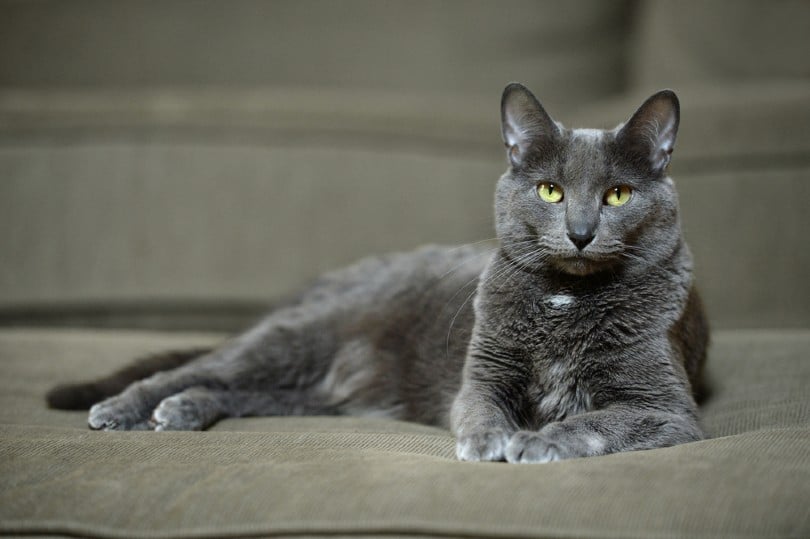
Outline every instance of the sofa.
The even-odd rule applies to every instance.
[[[9,536],[164,537],[344,536],[545,537],[810,537],[810,285],[810,76],[807,2],[638,1],[506,2],[364,1],[189,1],[119,2],[0,2],[0,534]],[[701,417],[708,439],[675,447],[536,465],[457,462],[452,435],[444,429],[377,418],[333,417],[261,417],[224,420],[205,432],[97,432],[87,429],[85,412],[48,409],[44,395],[55,383],[99,377],[143,355],[166,349],[213,345],[247,325],[322,272],[368,254],[407,249],[426,243],[467,243],[492,238],[492,187],[505,167],[497,104],[504,84],[519,79],[533,90],[553,116],[570,127],[611,127],[629,116],[646,96],[665,86],[675,89],[681,100],[681,127],[671,168],[681,199],[682,225],[696,261],[696,275],[713,327]]]

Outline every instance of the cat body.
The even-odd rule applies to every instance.
[[[90,408],[89,423],[93,429],[202,430],[221,418],[249,415],[341,414],[376,415],[449,427],[456,433],[459,459],[538,462],[665,446],[701,439],[694,393],[699,386],[709,332],[692,279],[692,258],[681,236],[674,182],[665,174],[680,119],[677,98],[667,90],[654,95],[624,124],[613,130],[567,130],[551,119],[533,95],[518,83],[505,89],[502,101],[502,131],[511,166],[497,183],[495,207],[498,241],[496,246],[425,247],[412,252],[373,257],[322,277],[299,297],[215,350],[191,353],[162,370],[150,363],[132,384],[133,371],[88,384],[58,387],[48,397],[53,406],[72,407],[107,397]]]

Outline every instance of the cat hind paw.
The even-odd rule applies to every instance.
[[[143,420],[139,414],[133,412],[130,406],[128,406],[117,397],[113,397],[92,406],[88,413],[88,426],[93,430],[113,431],[126,430],[147,430],[151,427]]]
[[[154,410],[150,421],[155,431],[179,431],[202,430],[214,423],[224,415],[222,406],[215,394],[204,388],[190,388],[180,393],[164,398]]]
[[[188,396],[183,394],[178,394],[166,398],[156,407],[151,416],[150,421],[155,431],[172,431],[202,430],[205,426],[198,410],[196,402]]]

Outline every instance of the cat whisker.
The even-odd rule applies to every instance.
[[[436,282],[439,282],[465,265],[471,261],[485,255],[489,255],[501,247],[499,245],[495,245],[489,248],[480,250],[480,251],[468,257],[461,262],[454,266],[439,277]],[[461,249],[483,243],[490,242],[498,238],[489,238],[482,240],[469,243],[458,247],[452,248],[449,252],[453,253]],[[525,243],[531,243],[536,240],[525,240],[509,244],[512,245],[519,245]]]
[[[652,249],[635,245],[624,245],[621,253],[621,256],[628,260],[647,263],[656,257],[657,253],[654,249]]]
[[[479,258],[485,255],[490,255],[499,248],[495,246],[488,249],[483,249],[475,254],[471,255],[452,267],[436,279],[435,284],[437,284],[450,275],[454,273],[464,266],[470,262]]]
[[[514,260],[509,260],[507,266],[499,272],[491,276],[492,281],[495,282],[500,279],[502,281],[497,290],[498,294],[508,282],[516,275],[522,271],[524,271],[526,267],[542,260],[548,255],[539,249],[525,254]]]
[[[497,245],[491,248],[483,250],[467,258],[446,272],[436,280],[435,284],[437,284],[450,275],[471,261],[484,255],[490,255],[501,247]],[[476,277],[472,278],[459,288],[459,290],[446,302],[442,311],[453,301],[460,292],[479,279],[480,275],[476,275]]]
[[[449,346],[451,333],[456,320],[459,315],[467,303],[477,291],[477,285],[467,296],[460,306],[456,311],[448,327],[445,344],[446,348],[445,352],[447,357],[449,357]],[[468,285],[471,283],[467,283],[466,287]]]
[[[646,259],[642,256],[638,255],[628,252],[624,252],[620,253],[620,256],[628,260],[635,261],[643,261]]]
[[[449,346],[451,333],[456,320],[463,309],[477,291],[477,285],[468,294],[465,299],[455,312],[448,327],[445,344],[446,350],[446,355],[449,356]],[[520,270],[520,267],[513,268],[515,262],[510,262],[510,265],[489,277],[495,280],[500,279],[512,270],[511,275]],[[445,303],[445,308],[457,297],[459,293],[473,283],[478,281],[479,277],[477,276],[460,287],[458,291]],[[536,238],[532,238],[515,242],[510,242],[510,246],[521,246],[536,243]],[[522,264],[525,258],[536,257],[541,254],[541,252],[532,251],[526,255],[520,257]],[[489,253],[501,247],[497,246],[487,251]],[[508,281],[507,278],[504,282]],[[529,262],[529,260],[524,261]]]
[[[449,346],[451,333],[456,320],[463,309],[477,291],[476,286],[466,297],[453,316],[449,325],[446,337],[446,355],[449,356]],[[513,261],[507,266],[489,277],[494,280],[500,279],[509,273],[509,278],[517,272],[523,269]],[[478,280],[478,276],[464,284],[452,297],[446,304],[448,304],[465,288],[474,282]],[[521,263],[527,262],[529,258],[539,256],[542,252],[532,252],[521,257]],[[508,277],[501,286],[509,280]]]

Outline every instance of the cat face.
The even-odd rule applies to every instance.
[[[673,92],[665,90],[650,97],[626,123],[612,130],[567,129],[551,119],[531,92],[520,84],[511,84],[505,89],[502,101],[502,132],[511,166],[499,181],[496,193],[496,228],[503,247],[515,263],[534,269],[546,269],[582,276],[620,267],[644,269],[672,251],[680,237],[674,184],[665,172],[673,148],[679,120],[679,102]]]

